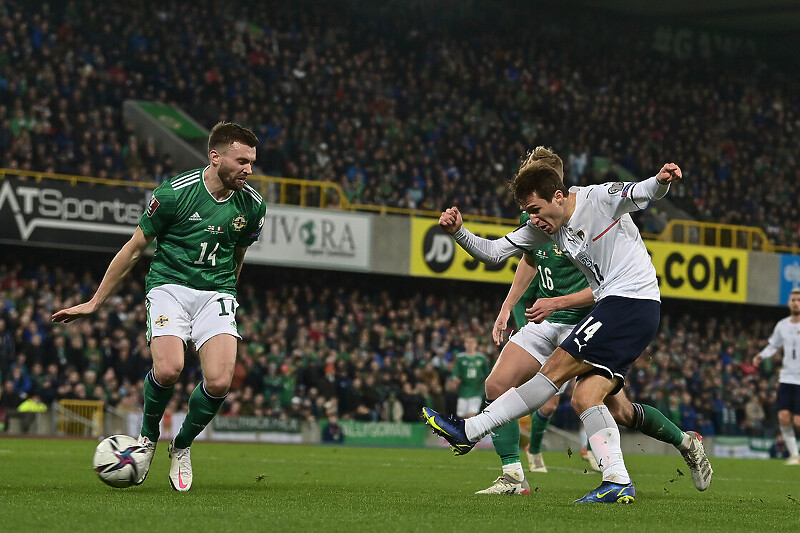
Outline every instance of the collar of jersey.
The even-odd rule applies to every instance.
[[[210,164],[203,169],[201,173],[201,180],[203,184],[205,189],[211,198],[217,203],[224,203],[228,201],[234,195],[235,191],[231,191],[228,197],[222,200],[218,200],[212,195],[208,189],[204,179],[205,171],[210,168]]]

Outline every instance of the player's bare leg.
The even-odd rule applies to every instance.
[[[501,459],[503,472],[489,488],[477,492],[476,494],[530,494],[530,488],[524,474],[520,459],[519,441],[520,435],[519,425],[517,421],[513,421],[497,429],[492,434],[492,439],[496,452]],[[514,342],[508,342],[503,349],[499,357],[485,383],[485,389],[487,404],[495,399],[512,387],[517,386],[527,381],[540,370],[541,364],[525,350]]]
[[[605,402],[616,421],[621,425],[628,428],[635,429],[650,437],[675,446],[681,453],[692,475],[692,479],[698,491],[702,491],[707,489],[711,482],[713,470],[704,450],[701,436],[695,432],[684,432],[658,410],[650,406],[630,403],[623,390],[616,394],[606,397]]]
[[[235,364],[237,340],[230,334],[218,334],[207,341],[198,349],[203,373],[203,381],[196,386],[190,397],[187,415],[178,434],[170,444],[169,450],[171,464],[169,480],[174,490],[187,491],[191,488],[193,476],[190,454],[190,447],[195,438],[215,416],[223,404],[231,382]]]
[[[635,489],[625,466],[621,447],[619,429],[608,408],[601,402],[616,386],[617,377],[613,380],[604,374],[591,372],[581,377],[577,384],[573,397],[572,404],[584,424],[595,457],[603,475],[603,481],[598,488],[576,501],[580,503],[632,503],[635,498]]]
[[[796,439],[795,426],[800,428],[800,415],[793,415],[791,411],[787,409],[780,409],[778,413],[779,428],[785,442],[790,455],[786,460],[785,464],[792,466],[800,465],[800,456]]]
[[[184,360],[184,344],[181,338],[171,335],[165,335],[152,338],[150,346],[153,363],[153,367],[144,380],[143,394],[144,399],[142,427],[138,441],[147,451],[147,460],[136,483],[138,485],[143,483],[148,474],[160,433],[160,423],[167,405],[172,397],[174,390],[174,384],[177,380],[183,368]]]

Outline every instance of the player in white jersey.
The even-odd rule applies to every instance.
[[[436,432],[445,437],[457,454],[467,453],[480,439],[494,429],[536,410],[558,391],[560,386],[573,377],[579,377],[572,403],[584,424],[596,458],[603,473],[603,484],[577,502],[626,503],[634,502],[635,490],[623,461],[618,428],[603,400],[620,390],[631,364],[649,344],[656,334],[660,317],[660,296],[654,267],[629,212],[644,208],[649,201],[664,197],[671,182],[682,178],[680,167],[670,162],[655,176],[639,183],[615,183],[567,189],[555,170],[546,165],[535,163],[518,171],[510,187],[518,204],[530,214],[531,220],[499,240],[490,240],[477,237],[464,228],[457,208],[447,209],[440,218],[440,223],[465,250],[481,261],[494,264],[545,242],[554,241],[587,277],[597,303],[553,353],[537,375],[521,386],[510,389],[479,414],[467,420],[443,416],[426,408],[422,414]],[[699,440],[692,444],[710,479],[711,470]]]
[[[782,347],[783,354],[776,405],[778,412],[778,419],[781,432],[791,456],[786,461],[786,465],[800,465],[800,457],[794,427],[800,427],[800,289],[793,289],[790,294],[788,306],[791,314],[777,323],[767,345],[754,359],[754,363],[757,367],[763,359],[771,358]]]

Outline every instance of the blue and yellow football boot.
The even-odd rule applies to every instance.
[[[582,498],[574,501],[577,503],[621,503],[627,504],[635,502],[635,489],[632,482],[625,484],[621,484],[604,481],[598,488],[590,492]]]
[[[422,415],[427,425],[431,427],[434,433],[443,437],[449,442],[453,451],[457,455],[463,455],[467,453],[474,447],[475,443],[470,441],[466,436],[464,420],[453,415],[446,417],[427,407],[423,407],[422,411]]]

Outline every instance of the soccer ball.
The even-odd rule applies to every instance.
[[[145,467],[147,452],[145,448],[140,445],[136,439],[126,435],[114,435],[105,439],[97,446],[94,456],[94,469],[98,476],[104,483],[117,488],[125,488],[134,485],[140,475],[141,469]]]

